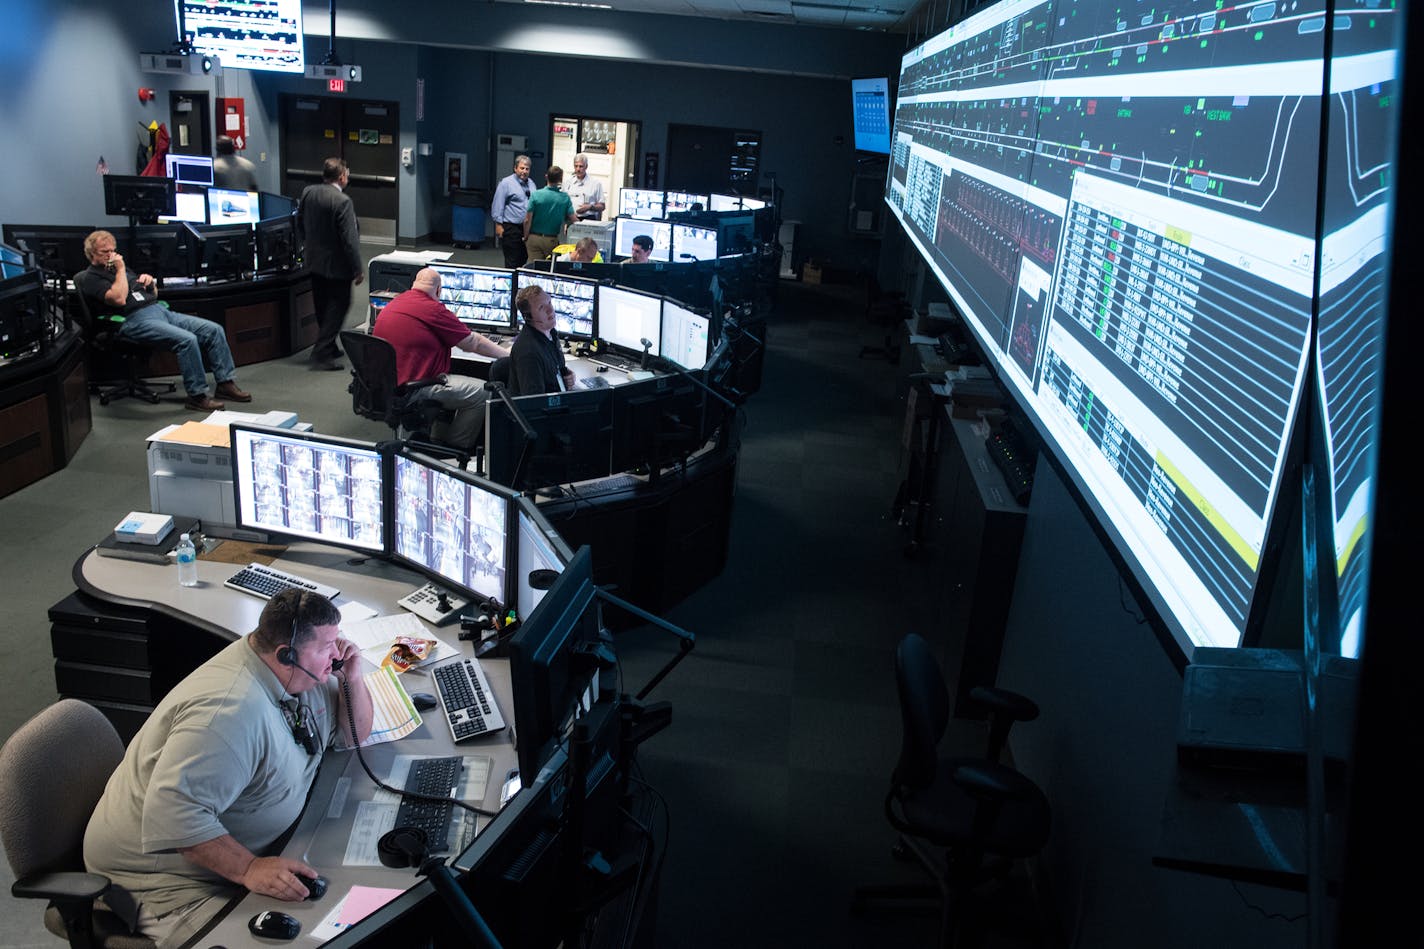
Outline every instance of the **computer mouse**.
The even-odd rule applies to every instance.
[[[301,928],[300,924],[294,917],[279,911],[264,911],[251,918],[248,924],[249,929],[255,936],[273,939],[288,940],[293,939],[300,934]]]
[[[319,875],[313,878],[301,877],[299,875],[299,880],[307,887],[308,893],[307,900],[312,901],[320,899],[327,891],[329,886],[328,880],[323,876]]]
[[[608,367],[605,365],[597,365],[596,372],[602,373],[608,371]]]
[[[435,709],[438,705],[437,697],[429,693],[421,692],[417,692],[409,694],[417,711],[429,711]]]

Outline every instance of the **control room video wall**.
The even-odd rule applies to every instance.
[[[955,304],[1187,656],[1195,646],[1237,646],[1251,629],[1270,531],[1282,499],[1290,436],[1303,409],[1325,419],[1341,623],[1357,635],[1363,598],[1379,360],[1385,298],[1400,14],[1377,2],[1338,2],[1331,34],[1321,0],[1226,5],[1198,0],[1158,8],[1085,0],[1003,0],[904,54],[896,105],[886,202]]]

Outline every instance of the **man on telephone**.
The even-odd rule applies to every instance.
[[[340,613],[327,597],[290,589],[269,599],[253,632],[229,645],[181,681],[160,703],[128,747],[91,818],[83,844],[87,869],[107,876],[139,902],[136,929],[154,939],[160,948],[180,946],[202,929],[229,901],[248,891],[287,901],[303,900],[317,871],[300,860],[263,855],[300,816],[325,748],[338,739],[353,746],[352,720],[358,741],[370,736],[373,703],[359,670],[359,648],[340,636]]]

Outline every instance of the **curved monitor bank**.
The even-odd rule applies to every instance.
[[[638,744],[666,725],[669,709],[641,701],[661,675],[634,697],[613,694],[604,674],[617,661],[600,618],[602,601],[622,602],[593,585],[589,550],[569,551],[533,504],[483,484],[507,519],[503,562],[510,600],[526,610],[517,629],[501,631],[502,647],[478,657],[508,728],[457,743],[437,706],[417,728],[400,740],[370,745],[360,753],[327,751],[303,815],[281,843],[281,853],[309,863],[331,882],[326,897],[297,905],[248,894],[229,907],[196,944],[254,945],[246,923],[259,912],[277,909],[298,919],[304,937],[315,936],[334,946],[407,946],[435,939],[533,949],[581,943],[579,934],[617,928],[624,945],[650,913],[660,843],[641,829],[658,824],[649,798],[628,780]],[[76,593],[51,610],[59,692],[97,705],[130,737],[166,689],[197,665],[254,627],[264,601],[224,586],[240,565],[207,558],[198,562],[199,586],[179,586],[175,567],[98,555],[92,548],[74,566]],[[461,757],[460,799],[495,816],[458,816],[447,863],[418,872],[379,860],[377,840],[395,825],[396,803],[369,775],[396,786],[415,757]],[[272,565],[337,589],[337,606],[398,615],[399,601],[432,572],[410,556],[355,559],[340,546],[301,542],[283,548]],[[342,898],[357,900],[352,887],[385,889],[383,905],[351,926],[325,927]],[[476,658],[478,637],[456,639],[453,629],[426,627],[428,633],[456,646],[432,657],[432,664]],[[408,691],[434,690],[430,677],[407,672],[400,680]],[[692,635],[646,616],[682,640],[671,665],[692,646]],[[470,909],[492,933],[494,942],[473,941]],[[523,786],[506,805],[512,771]],[[440,474],[438,461],[403,456]]]

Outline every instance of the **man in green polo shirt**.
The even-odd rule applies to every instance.
[[[560,188],[563,180],[563,170],[557,165],[550,167],[546,175],[546,186],[537,190],[530,196],[524,223],[524,229],[529,262],[548,260],[554,248],[560,244],[565,227],[577,220],[571,200]]]

